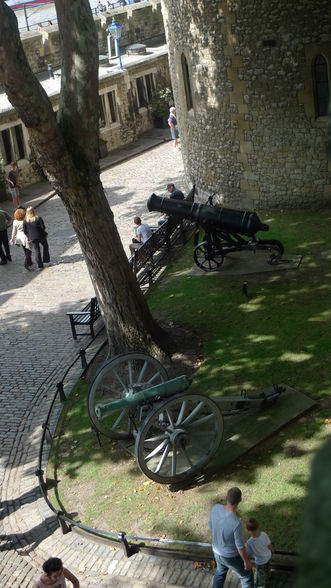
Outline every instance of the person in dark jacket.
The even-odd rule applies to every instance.
[[[184,200],[185,199],[184,195],[182,191],[175,187],[174,183],[171,183],[167,184],[167,191],[168,191],[170,195],[170,199]]]
[[[39,269],[43,269],[44,264],[49,264],[50,261],[49,250],[47,239],[47,234],[44,222],[42,218],[36,215],[33,207],[29,206],[26,210],[26,216],[23,225],[23,230],[34,247],[36,260]],[[41,244],[43,248],[43,257],[41,257],[40,246]]]
[[[0,210],[0,256],[1,262],[0,260],[0,265],[3,265],[7,264],[7,261],[12,261],[10,253],[8,238],[7,227],[10,223],[12,219],[8,213],[4,210]]]
[[[9,172],[7,177],[7,181],[10,193],[12,197],[15,209],[19,207],[20,182],[19,181],[19,172],[16,161],[11,163],[11,168]]]

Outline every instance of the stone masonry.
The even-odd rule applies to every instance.
[[[331,200],[331,163],[326,159],[327,116],[317,116],[314,98],[314,82],[312,72],[317,55],[321,55],[328,65],[329,95],[331,80],[331,3],[327,0],[298,0],[294,3],[283,0],[202,0],[195,4],[188,0],[163,0],[162,5],[168,43],[171,74],[178,116],[186,174],[204,193],[217,192],[220,201],[232,206],[296,208],[329,205]],[[188,83],[191,87],[192,101],[188,100]],[[184,57],[187,64],[187,74],[183,63]]]

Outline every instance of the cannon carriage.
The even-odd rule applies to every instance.
[[[141,471],[152,480],[165,484],[173,484],[187,482],[201,473],[219,449],[224,431],[224,418],[252,408],[263,408],[275,402],[286,387],[281,385],[274,385],[269,389],[256,394],[220,397],[212,397],[189,391],[191,380],[184,375],[169,380],[166,370],[158,360],[146,354],[132,352],[119,355],[109,360],[99,369],[89,387],[87,402],[88,413],[94,430],[114,440],[120,440],[130,446],[134,445],[135,459]]]
[[[281,241],[256,238],[256,233],[260,231],[266,232],[270,229],[267,224],[261,222],[256,212],[238,210],[212,206],[212,196],[208,200],[208,205],[197,203],[188,203],[152,194],[148,200],[147,205],[149,211],[158,211],[181,219],[185,218],[197,223],[197,230],[195,236],[193,257],[196,264],[199,268],[208,272],[220,270],[226,255],[234,252],[248,250],[254,253],[258,250],[266,251],[269,255],[268,263],[277,264],[285,251]],[[200,232],[199,227],[202,227],[204,235],[201,241],[199,240]]]

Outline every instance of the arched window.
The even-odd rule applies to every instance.
[[[316,117],[326,116],[328,115],[329,95],[329,86],[327,60],[320,54],[316,56],[313,67],[314,96],[315,98],[315,111]]]
[[[181,57],[182,67],[182,71],[183,75],[184,85],[186,100],[187,109],[189,110],[193,108],[193,104],[191,87],[189,70],[188,65],[186,58],[184,54],[183,53]]]

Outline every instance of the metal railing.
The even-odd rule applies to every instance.
[[[122,547],[126,557],[130,557],[139,552],[166,558],[196,560],[208,563],[214,559],[211,544],[209,543],[160,537],[144,537],[128,534],[124,531],[107,531],[94,528],[75,521],[53,505],[48,495],[47,486],[42,467],[44,459],[44,447],[46,442],[50,446],[53,441],[50,422],[57,401],[65,402],[67,398],[64,389],[64,382],[77,362],[81,362],[81,377],[85,374],[91,364],[107,342],[106,337],[87,361],[86,352],[91,345],[101,334],[105,326],[102,326],[86,346],[79,350],[77,356],[66,369],[61,379],[56,385],[56,391],[53,398],[45,421],[42,425],[42,433],[38,459],[38,468],[35,472],[38,480],[41,493],[48,506],[54,512],[64,535],[72,531],[101,543],[112,544],[118,548]],[[295,566],[293,562],[299,554],[285,551],[275,551],[276,555],[285,556],[292,558],[292,563],[287,562],[273,565],[274,569],[291,569]]]
[[[58,24],[58,20],[56,14],[55,7],[53,3],[51,3],[44,6],[54,7],[54,15],[52,15],[50,19],[34,19],[34,22],[28,22],[36,13],[35,11],[28,15],[28,9],[32,10],[34,7],[24,6],[24,17],[26,25],[24,26],[19,26],[19,30],[21,33],[39,29],[45,27]],[[113,9],[129,6],[133,4],[139,3],[146,0],[136,0],[130,3],[128,0],[118,0],[110,2],[110,6],[109,8],[106,1],[102,1],[103,9],[96,7],[91,8],[92,13],[95,17],[103,14],[109,13],[109,10],[115,10]],[[42,0],[40,2],[42,5]]]
[[[84,348],[80,349],[76,357],[66,369],[61,379],[56,385],[56,391],[50,405],[46,419],[42,426],[42,433],[38,459],[38,467],[35,473],[38,479],[41,493],[48,506],[55,514],[64,534],[74,530],[106,543],[110,542],[124,549],[125,555],[129,557],[139,551],[151,554],[158,554],[164,557],[183,557],[194,560],[202,556],[205,561],[211,561],[213,557],[210,544],[206,543],[155,537],[143,537],[132,535],[128,535],[123,531],[106,531],[90,527],[75,521],[59,510],[53,505],[48,495],[46,482],[43,467],[45,443],[51,445],[53,438],[50,423],[57,401],[64,403],[67,399],[64,389],[65,380],[77,363],[81,362],[81,377],[85,374],[91,364],[107,342],[106,337],[94,352],[91,358],[87,361],[86,352],[90,346],[99,336],[104,328],[103,326]],[[163,544],[162,554],[159,548],[151,546],[147,548],[146,543]],[[169,546],[178,546],[189,548],[184,551],[180,550],[169,549]],[[205,553],[200,552],[205,549]]]

